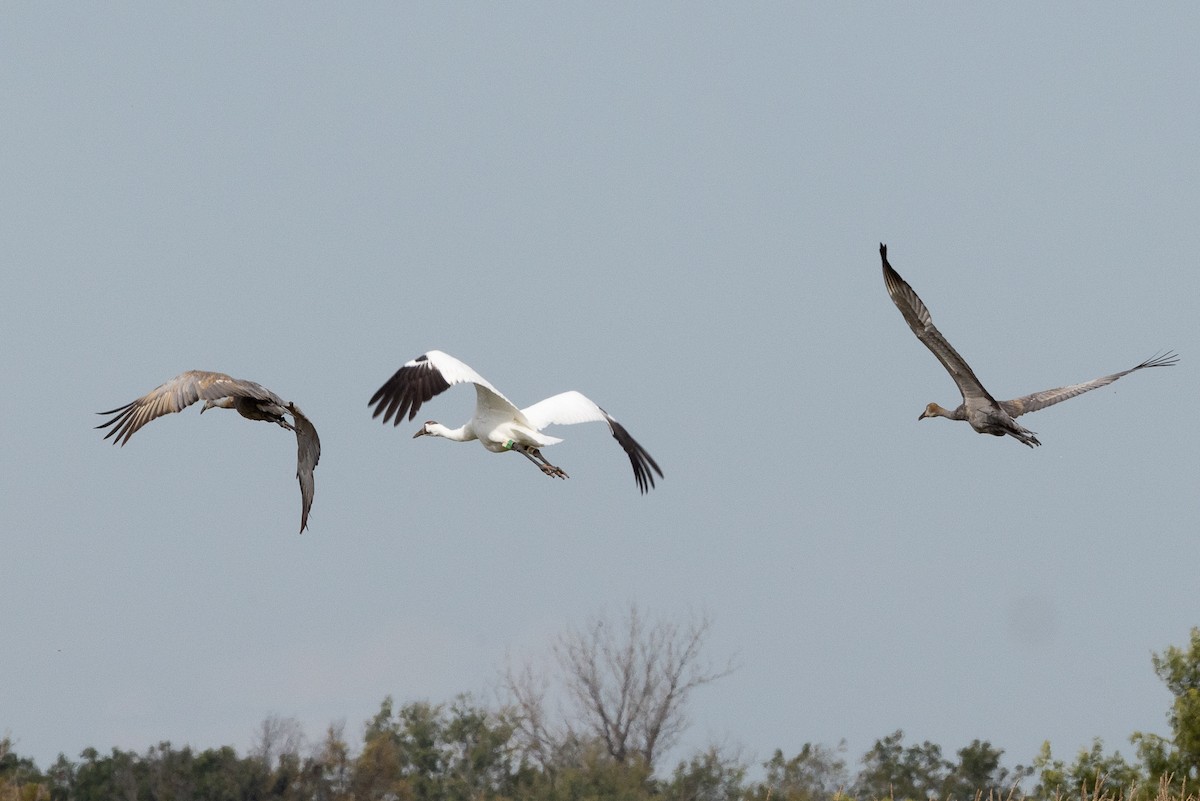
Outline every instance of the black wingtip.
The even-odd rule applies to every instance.
[[[655,461],[636,440],[631,437],[626,429],[605,413],[613,436],[625,451],[630,460],[635,477],[635,481],[642,495],[656,486],[653,473],[657,473],[660,478],[664,478],[663,473]]]
[[[880,253],[881,257],[886,261],[887,257],[887,245],[881,242],[879,248]]]
[[[1179,359],[1178,355],[1171,349],[1161,354],[1157,354],[1144,362],[1133,369],[1140,369],[1149,367],[1172,366],[1178,363]]]
[[[103,415],[115,415],[110,419],[94,427],[94,429],[102,429],[111,428],[104,436],[104,440],[112,439],[113,444],[123,446],[132,434],[134,430],[130,419],[135,412],[136,401],[117,409],[97,413]]]
[[[416,360],[420,365],[405,364],[376,391],[369,402],[369,406],[375,406],[372,419],[382,416],[383,425],[391,422],[396,427],[406,420],[412,421],[422,404],[449,388],[450,384],[432,365],[424,355]]]

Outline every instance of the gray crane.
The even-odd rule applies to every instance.
[[[886,245],[880,243],[880,250],[884,280],[889,295],[918,339],[934,354],[957,384],[963,399],[957,408],[949,410],[930,402],[917,420],[938,417],[968,422],[976,432],[998,436],[1010,435],[1031,448],[1040,444],[1034,433],[1015,422],[1017,416],[1039,410],[1097,388],[1105,386],[1128,374],[1145,368],[1169,366],[1178,363],[1178,357],[1172,352],[1157,355],[1129,369],[1082,383],[1052,389],[1005,401],[998,401],[985,389],[968,364],[955,350],[933,324],[929,311],[910,285],[892,268],[888,260]]]
[[[320,442],[315,427],[294,403],[286,402],[270,391],[255,382],[236,379],[219,372],[192,370],[178,375],[131,403],[99,414],[115,416],[95,428],[112,428],[104,437],[123,447],[132,435],[147,423],[166,414],[179,412],[199,400],[204,400],[201,414],[211,408],[233,409],[247,419],[275,423],[295,433],[298,447],[297,474],[302,496],[301,534],[305,529],[314,494],[314,471],[320,456]],[[285,419],[284,414],[292,415],[292,424]]]

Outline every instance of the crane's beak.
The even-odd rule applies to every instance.
[[[413,439],[414,439],[427,434],[428,433],[424,427],[423,428],[419,430],[413,435]]]
[[[925,419],[928,415],[927,411],[923,411],[918,417],[918,421],[921,420]]]

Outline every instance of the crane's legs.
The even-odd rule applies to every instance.
[[[517,450],[528,458],[533,463],[538,466],[541,471],[548,476],[565,479],[569,477],[562,469],[549,463],[538,449],[527,446],[517,445],[512,449]]]
[[[1007,433],[1017,439],[1022,443],[1031,448],[1042,445],[1036,437],[1035,433],[1019,425],[1014,422],[1010,421],[1011,426],[1006,428],[1004,433]]]
[[[250,420],[272,422],[294,432],[295,428],[282,415],[289,410],[271,403],[267,404],[256,399],[241,396],[233,397],[232,403],[227,406],[217,403],[213,405],[223,408],[233,408],[243,417]]]

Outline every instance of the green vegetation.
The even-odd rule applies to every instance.
[[[600,621],[561,637],[556,651],[562,673],[544,682],[527,669],[506,675],[507,702],[492,709],[465,695],[441,705],[418,700],[398,707],[389,696],[363,728],[362,741],[353,748],[338,725],[329,727],[318,744],[307,743],[298,723],[288,718],[268,717],[246,756],[229,747],[197,751],[162,741],[143,752],[85,749],[74,762],[62,755],[44,771],[14,752],[11,737],[0,738],[0,801],[166,801],[302,799],[306,801],[516,801],[850,801],[854,799],[942,799],[1008,801],[1198,801],[1193,789],[1200,777],[1200,629],[1193,629],[1187,649],[1171,647],[1153,657],[1153,667],[1175,697],[1168,717],[1172,738],[1135,733],[1136,761],[1105,752],[1101,741],[1081,750],[1070,764],[1054,759],[1047,742],[1029,767],[1004,768],[1002,751],[978,739],[946,758],[938,744],[905,744],[901,730],[877,740],[851,773],[844,748],[807,744],[790,758],[778,749],[765,763],[753,764],[713,746],[667,768],[657,763],[663,750],[681,730],[688,692],[726,675],[698,663],[708,620],[684,626],[649,624],[633,608],[622,622]],[[576,707],[562,719],[552,719],[540,693],[556,681]]]

